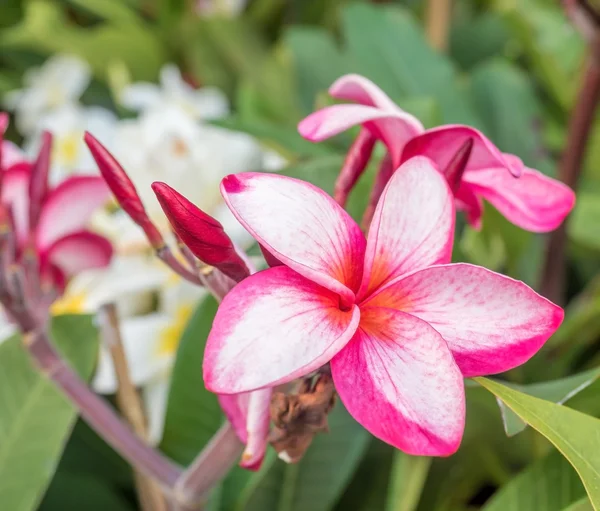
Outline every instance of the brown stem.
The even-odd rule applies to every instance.
[[[125,418],[139,438],[145,440],[147,436],[147,425],[140,397],[131,379],[120,330],[117,310],[114,303],[103,305],[98,313],[102,340],[110,352],[116,374],[118,385],[116,397],[119,408]],[[166,501],[160,488],[153,480],[136,470],[135,477],[138,495],[142,510],[147,511],[167,511]]]
[[[181,469],[176,465],[140,440],[103,399],[92,392],[67,364],[63,362],[50,341],[46,331],[38,330],[24,334],[24,342],[35,364],[43,375],[53,382],[56,386],[80,412],[84,420],[113,448],[137,470],[158,482],[166,493],[170,494],[181,473]]]
[[[202,286],[203,282],[198,275],[188,268],[177,259],[169,247],[163,246],[156,251],[156,256],[160,259],[176,273],[186,280],[194,284]]]
[[[176,501],[183,505],[185,509],[195,509],[209,490],[215,486],[229,471],[239,458],[243,450],[243,446],[230,423],[226,422],[213,437],[209,443],[185,471],[177,482],[174,489]]]
[[[428,0],[426,6],[426,32],[430,45],[434,48],[440,51],[446,51],[448,44],[448,39],[451,17],[452,0]]]
[[[565,149],[558,170],[558,178],[573,189],[577,187],[587,143],[589,138],[596,108],[600,95],[600,38],[590,48],[590,53],[587,58],[584,78],[569,122],[567,139]],[[551,234],[548,242],[541,287],[542,294],[554,302],[561,304],[564,298],[567,232],[565,222],[558,229]]]

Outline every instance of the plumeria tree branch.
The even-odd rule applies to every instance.
[[[572,111],[568,127],[566,144],[558,170],[558,178],[571,188],[576,189],[578,184],[595,114],[600,96],[600,32],[597,18],[591,15],[589,9],[581,6],[579,2],[566,2],[567,12],[588,42],[588,55],[586,59],[584,75],[579,92],[575,95],[576,101]],[[564,298],[567,234],[566,225],[562,224],[558,229],[551,234],[547,248],[541,286],[542,294],[557,303],[562,303]]]
[[[452,0],[428,0],[426,4],[426,33],[431,46],[436,49],[442,51],[446,51],[448,44],[448,39],[449,35],[451,18]]]

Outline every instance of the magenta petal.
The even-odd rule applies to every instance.
[[[435,266],[421,270],[391,283],[371,298],[367,305],[395,307],[423,319],[439,332],[446,341],[465,377],[479,376],[503,372],[523,364],[537,352],[561,324],[564,314],[562,309],[538,294],[525,284],[481,267],[463,263]]]
[[[520,178],[515,178],[507,173],[500,167],[486,170],[466,172],[463,178],[464,184],[469,186],[474,193],[478,194],[489,202],[512,223],[526,230],[534,232],[546,232],[556,229],[563,221],[575,204],[575,194],[568,186],[533,169],[525,168]]]
[[[395,172],[385,189],[377,205],[368,236],[363,278],[359,295],[359,300],[380,286],[399,276],[433,264],[449,262],[451,257],[455,217],[453,196],[444,178],[427,158],[418,157],[406,162]]]
[[[515,176],[521,175],[522,167],[516,160],[506,158],[492,142],[479,131],[471,127],[459,125],[447,125],[427,130],[407,143],[402,154],[401,161],[405,161],[417,155],[427,156],[434,161],[443,172],[456,154],[470,137],[474,141],[470,157],[465,171],[471,171],[492,168],[503,168]]]
[[[107,239],[94,233],[87,231],[82,231],[70,234],[56,241],[43,255],[43,259],[48,262],[57,267],[68,276],[72,276],[84,270],[100,268],[106,267],[110,262],[113,253],[112,246]]]
[[[433,328],[423,321],[408,314],[396,310],[383,308],[361,308],[361,324],[353,339],[330,363],[336,389],[345,406],[355,419],[375,436],[411,455],[447,456],[455,452],[459,447],[464,428],[465,406],[463,379],[444,340]]]
[[[28,234],[29,218],[29,199],[28,190],[32,165],[26,162],[21,162],[12,166],[4,171],[1,195],[0,199],[2,203],[10,206],[12,211],[18,240],[20,244],[25,242]]]
[[[402,111],[377,85],[367,78],[357,74],[347,74],[336,80],[329,88],[329,94],[336,99],[351,101],[367,106],[371,106],[386,110],[398,111]],[[420,122],[414,117],[415,124],[420,125]]]
[[[357,125],[363,125],[372,132],[375,137],[382,140],[386,145],[391,155],[395,166],[399,165],[401,155],[405,144],[423,130],[421,123],[413,116],[397,108],[393,110],[385,110],[368,106],[352,104],[341,104],[324,108],[310,115],[300,122],[298,126],[299,133],[305,138],[316,143],[329,138]]]
[[[98,176],[73,176],[60,183],[56,188],[50,191],[42,207],[37,232],[37,243],[40,250],[44,250],[60,238],[71,233],[79,231],[87,225],[93,213],[107,201],[110,196],[110,191],[102,178]]]
[[[456,209],[465,213],[467,221],[475,230],[480,230],[482,225],[483,207],[483,202],[481,198],[475,194],[471,186],[463,181],[455,194],[455,201]],[[502,173],[506,173],[504,169]]]
[[[345,304],[352,303],[360,281],[366,241],[359,227],[343,209],[322,190],[306,182],[278,175],[257,173],[243,173],[228,176],[222,181],[221,189],[226,202],[236,217],[260,244],[278,260],[307,278],[341,295]]]
[[[226,295],[217,312],[207,343],[203,367],[206,387],[216,393],[239,393],[287,382],[317,369],[330,360],[348,341],[356,330],[360,315],[358,307],[354,306],[348,311],[340,311],[338,295],[312,282],[285,266],[279,266],[255,274],[245,279]]]

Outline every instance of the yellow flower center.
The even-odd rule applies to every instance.
[[[174,355],[176,352],[184,330],[193,311],[193,307],[190,305],[182,305],[176,311],[173,323],[167,327],[163,329],[160,335],[159,352],[160,355]]]
[[[84,293],[79,293],[77,294],[65,295],[53,303],[50,310],[51,310],[52,315],[81,314],[85,313],[85,304],[87,297]]]
[[[64,165],[72,167],[76,164],[79,155],[80,139],[80,134],[73,132],[74,133],[69,133],[59,138],[56,143],[56,147],[54,156],[57,161]]]
[[[172,148],[173,150],[174,155],[178,157],[184,157],[188,155],[189,151],[188,145],[180,138],[176,138],[173,142]]]

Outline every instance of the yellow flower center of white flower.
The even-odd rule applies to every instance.
[[[81,134],[76,132],[71,132],[58,138],[55,146],[54,155],[55,161],[59,162],[59,163],[72,168],[77,162],[79,154]]]
[[[185,141],[180,138],[175,138],[173,142],[172,147],[173,152],[176,157],[183,157],[187,156],[189,152],[189,148]]]
[[[85,305],[87,297],[85,293],[76,293],[78,294],[65,295],[53,303],[50,310],[53,315],[80,314],[85,313]]]
[[[175,314],[174,320],[171,325],[163,329],[160,335],[159,352],[160,355],[174,355],[176,352],[184,330],[193,311],[192,305],[181,305],[177,310]]]

